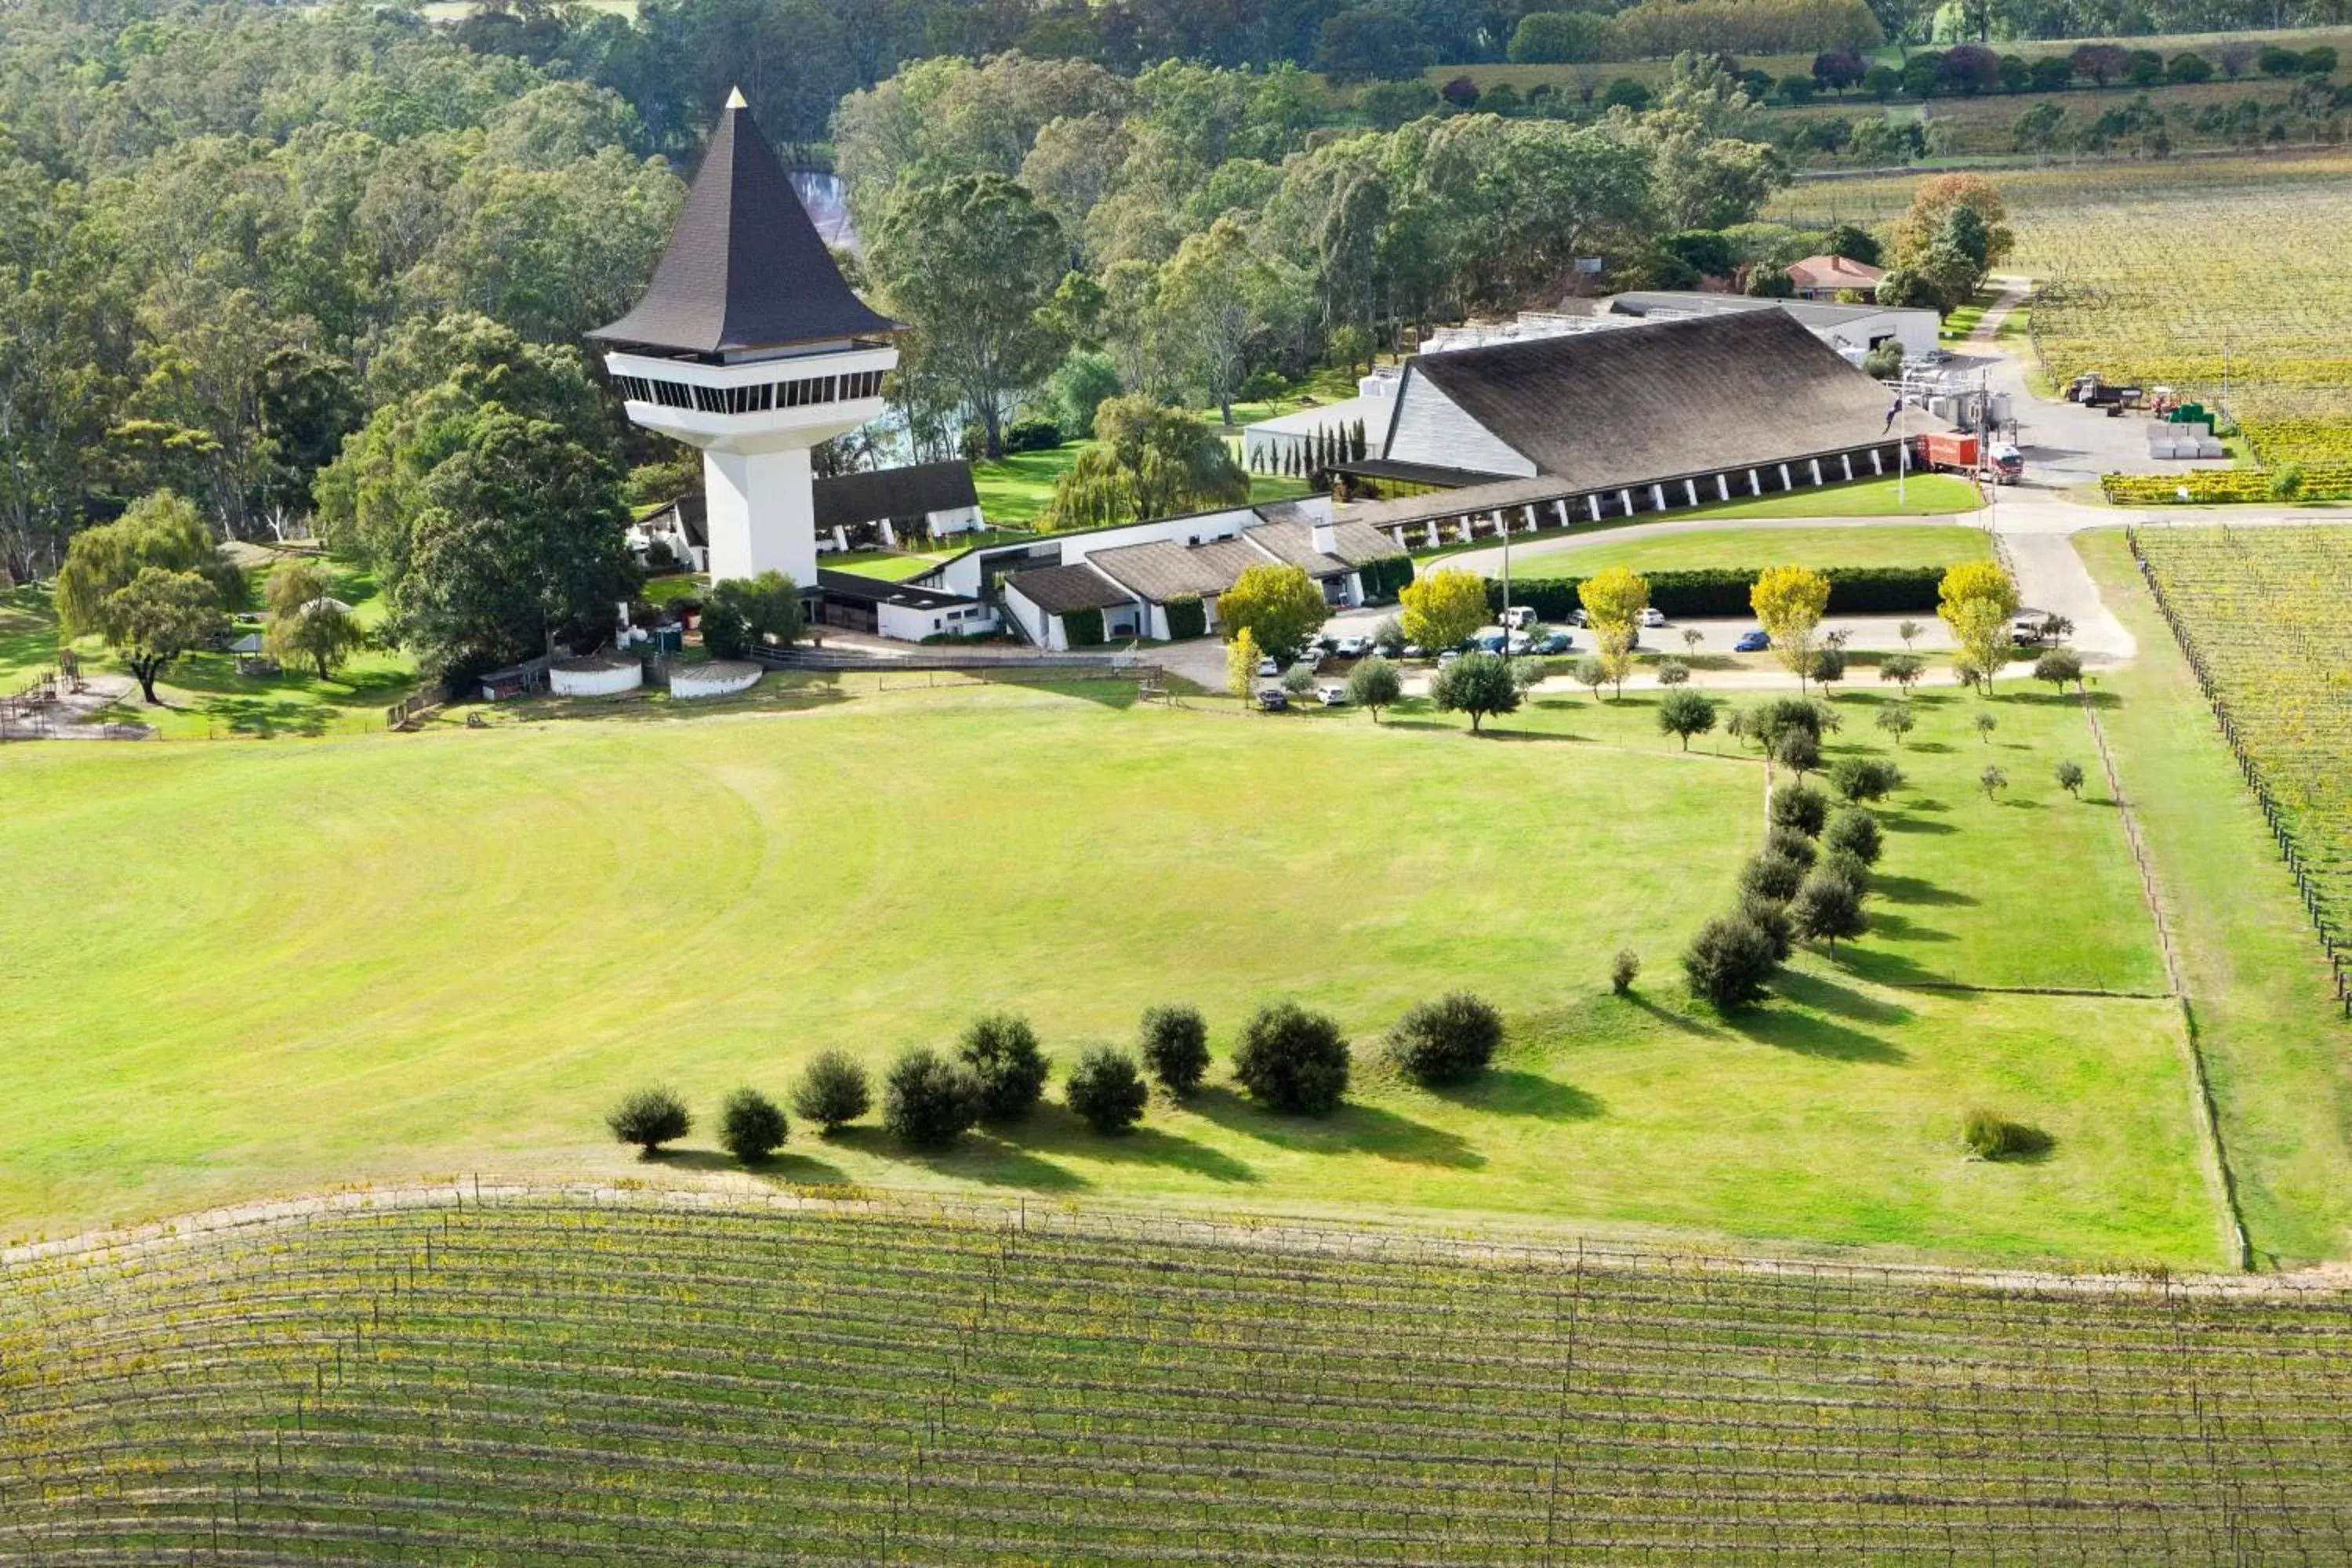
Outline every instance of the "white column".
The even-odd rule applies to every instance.
[[[1538,517],[1537,506],[1531,504],[1524,510],[1527,521],[1524,531],[1531,534],[1537,531],[1538,527]]]
[[[1389,529],[1389,536],[1396,548],[1402,551],[1406,549],[1403,529],[1401,525]]]
[[[1788,465],[1784,462],[1778,465],[1779,473],[1783,482],[1783,490],[1793,489],[1793,480]]]
[[[1654,510],[1662,511],[1667,509],[1662,484],[1654,481],[1650,488]]]
[[[1810,460],[1811,482],[1816,488],[1822,485],[1824,481],[1820,462],[1817,458]]]
[[[1750,481],[1751,495],[1759,496],[1763,493],[1759,476],[1758,470],[1751,468],[1748,471],[1748,476]]]
[[[1559,526],[1564,529],[1570,525],[1571,516],[1568,499],[1563,497],[1554,502],[1554,509]]]
[[[1700,504],[1695,480],[1686,478],[1685,481],[1687,506],[1695,508]]]
[[[879,521],[879,535],[884,548],[892,549],[897,548],[897,538],[892,521],[887,517]]]
[[[1429,520],[1424,523],[1426,544],[1426,548],[1434,549],[1440,547],[1441,540],[1435,520]]]
[[[1874,474],[1884,476],[1884,467],[1880,450],[1874,447],[1870,453]]]
[[[1470,518],[1465,515],[1456,519],[1459,542],[1465,543],[1471,542],[1475,537],[1475,533]]]
[[[795,447],[750,454],[705,449],[704,458],[711,574],[715,580],[752,577],[770,570],[782,572],[802,587],[813,586],[817,579],[810,455],[806,447]]]
[[[1602,521],[1602,514],[1599,500],[1598,493],[1588,495],[1587,500],[1591,521],[1595,522]]]
[[[1843,472],[1843,478],[1848,481],[1853,480],[1854,477],[1851,457],[1851,452],[1841,454],[1841,461]]]
[[[1629,516],[1634,512],[1634,505],[1630,489],[1621,489],[1619,496],[1624,513]]]
[[[1728,502],[1731,498],[1726,475],[1720,472],[1715,477],[1719,500]]]

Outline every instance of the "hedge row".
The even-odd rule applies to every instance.
[[[1842,615],[1932,613],[1937,606],[1944,567],[1831,567],[1822,572],[1831,583],[1830,613]],[[1670,616],[1742,616],[1751,615],[1750,592],[1759,572],[1750,569],[1712,568],[1647,574],[1651,605]],[[1509,595],[1514,605],[1530,606],[1543,620],[1564,621],[1578,608],[1580,578],[1514,579]],[[1499,611],[1503,601],[1501,583],[1489,579],[1486,584],[1489,605]]]
[[[1064,613],[1062,619],[1067,646],[1073,649],[1100,646],[1105,640],[1104,618],[1100,608],[1085,608]]]
[[[1164,605],[1170,641],[1180,641],[1204,636],[1207,629],[1206,612],[1202,602],[1198,595],[1185,595],[1169,599]]]
[[[2107,474],[2102,480],[2106,499],[2119,505],[2155,506],[2182,503],[2180,489],[2188,489],[2187,504],[2236,503],[2352,499],[2352,464],[2327,462],[2284,465],[2277,472],[2242,468],[2189,470],[2169,475]],[[2283,486],[2280,478],[2293,472],[2300,481]]]
[[[1369,603],[1393,599],[1403,587],[1412,582],[1414,574],[1413,563],[1409,555],[1396,555],[1365,563],[1358,569],[1364,596]]]

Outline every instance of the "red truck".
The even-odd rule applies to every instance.
[[[1980,466],[1980,448],[1978,435],[1963,432],[1930,432],[1916,439],[1916,453],[1920,467],[1925,469],[1975,474]]]

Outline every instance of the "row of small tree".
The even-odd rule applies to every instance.
[[[898,1141],[922,1150],[945,1147],[977,1124],[1009,1125],[1028,1117],[1042,1099],[1052,1070],[1033,1027],[1019,1015],[992,1013],[972,1021],[951,1054],[919,1046],[901,1053],[883,1076],[883,1125]],[[1150,1095],[1146,1072],[1179,1100],[1199,1091],[1211,1062],[1205,1019],[1191,1005],[1148,1008],[1140,1021],[1133,1052],[1105,1043],[1085,1047],[1066,1077],[1063,1098],[1070,1110],[1100,1133],[1117,1133],[1140,1121]],[[1335,1018],[1284,1000],[1259,1006],[1242,1029],[1231,1066],[1234,1081],[1267,1109],[1288,1114],[1328,1114],[1342,1101],[1352,1075],[1349,1042]],[[1503,1018],[1492,1005],[1468,994],[1454,994],[1408,1010],[1383,1038],[1382,1056],[1404,1077],[1431,1087],[1465,1082],[1486,1067],[1504,1038]],[[827,1049],[810,1059],[790,1095],[793,1113],[831,1135],[872,1110],[872,1089],[864,1066],[844,1052]],[[674,1089],[656,1086],[627,1095],[606,1117],[612,1135],[648,1154],[692,1131],[693,1115]],[[766,1161],[789,1140],[786,1112],[759,1089],[745,1087],[730,1095],[721,1108],[719,1142],[747,1165]]]
[[[1704,926],[1683,954],[1683,966],[1694,994],[1726,1012],[1762,999],[1767,984],[1801,939],[1828,945],[1865,933],[1871,874],[1885,845],[1876,819],[1859,803],[1882,797],[1901,784],[1900,773],[1879,759],[1841,759],[1831,771],[1833,786],[1852,804],[1833,809],[1826,794],[1801,781],[1771,791],[1766,843],[1741,870],[1735,908]],[[1808,751],[1816,765],[1824,705],[1790,699],[1738,716],[1740,727],[1781,763]]]

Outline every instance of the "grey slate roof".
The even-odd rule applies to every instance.
[[[892,331],[898,325],[867,307],[852,292],[803,208],[773,151],[737,94],[723,111],[646,295],[626,316],[588,335],[609,347],[715,357]]]
[[[1084,563],[1042,567],[1006,576],[1002,586],[1017,591],[1047,614],[1059,615],[1089,608],[1108,608],[1134,603],[1134,597]]]
[[[1411,362],[1407,374],[1424,377],[1497,438],[1570,489],[1601,489],[1771,463],[1864,447],[1884,438],[1892,395],[1780,309],[1717,315],[1420,355]]]
[[[1164,541],[1091,552],[1087,559],[1100,572],[1146,599],[1160,602],[1187,595],[1214,595],[1228,589],[1246,567],[1268,563],[1266,555],[1243,540],[1230,539],[1189,546]]]
[[[814,484],[814,521],[820,529],[877,521],[886,518],[911,518],[940,511],[975,506],[979,503],[969,463],[950,460],[818,479]]]

